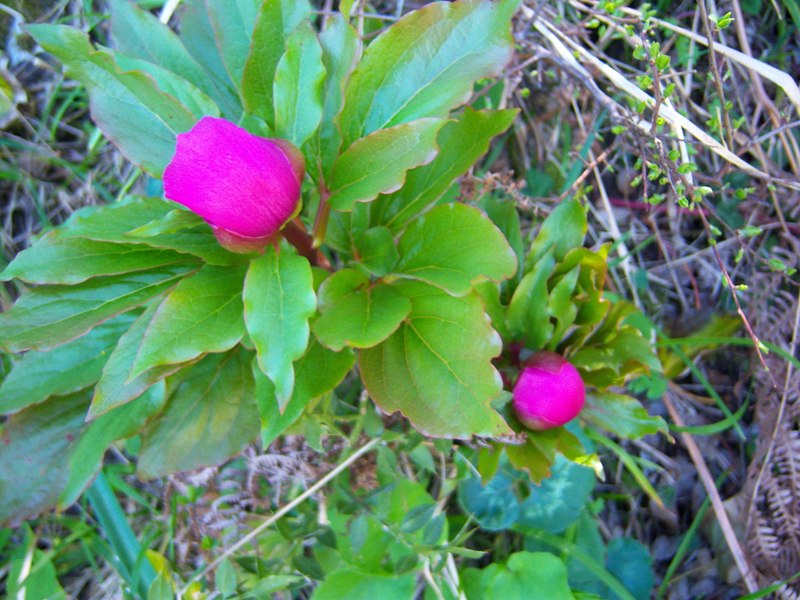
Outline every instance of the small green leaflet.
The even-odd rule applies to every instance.
[[[500,230],[480,210],[461,204],[446,204],[437,207],[414,221],[400,238],[399,246],[400,260],[394,272],[435,285],[454,295],[460,296],[468,293],[476,283],[484,279],[499,281],[511,277],[516,271],[516,256]]]
[[[154,367],[185,362],[196,358],[208,352],[222,352],[231,348],[239,342],[244,334],[243,309],[241,294],[244,276],[243,267],[220,267],[207,265],[183,280],[164,297],[146,329],[129,377],[129,381]]]
[[[398,328],[411,309],[411,301],[395,288],[381,283],[371,284],[366,276],[354,270],[344,269],[329,277],[320,287],[319,298],[321,316],[314,322],[314,331],[321,343],[334,350],[340,350],[346,345],[358,348],[366,348],[374,346],[384,340]]]

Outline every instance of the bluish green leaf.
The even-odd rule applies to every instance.
[[[172,96],[159,90],[152,78],[140,72],[121,73],[110,53],[92,47],[86,34],[67,26],[42,24],[29,26],[28,30],[43,47],[62,61],[67,68],[67,74],[79,80],[89,91],[92,118],[129,159],[158,178],[174,153],[177,134],[189,130],[197,120],[193,114]]]
[[[295,379],[293,362],[302,356],[307,348],[309,336],[309,321],[316,308],[311,269],[307,259],[298,255],[291,246],[283,244],[278,251],[274,246],[268,245],[261,256],[251,261],[244,286],[244,316],[247,330],[257,349],[259,365],[275,384],[276,393],[282,410],[292,397]]]
[[[52,395],[62,395],[76,392],[93,384],[98,380],[111,350],[119,338],[133,323],[135,315],[127,313],[102,324],[75,340],[48,352],[31,351],[23,355],[0,385],[0,414],[8,414],[16,412],[28,406],[42,402]]]
[[[146,329],[129,377],[129,381],[154,367],[190,361],[207,352],[222,352],[231,348],[239,342],[244,334],[242,294],[244,270],[240,268],[205,266],[191,276],[184,279],[163,298]]]
[[[377,131],[355,142],[336,159],[330,184],[331,195],[328,201],[335,210],[350,211],[355,203],[373,200],[378,194],[393,192],[402,186],[408,169],[431,162],[437,154],[436,137],[445,120],[424,118],[416,121]]]
[[[192,368],[189,376],[183,377],[167,401],[167,405],[158,417],[143,433],[138,472],[143,477],[160,477],[174,472],[218,465],[238,453],[258,436],[258,410],[255,404],[253,378],[251,367],[252,354],[235,350],[229,353],[208,355]]]
[[[148,62],[174,74],[179,75],[216,101],[229,117],[238,112],[235,108],[238,104],[214,78],[212,74],[192,57],[179,38],[167,25],[163,24],[152,14],[139,8],[136,3],[129,0],[113,0],[111,4],[111,31],[115,47],[119,52],[128,57]],[[164,92],[171,93],[168,89],[162,88]],[[203,115],[197,115],[198,119]]]
[[[43,403],[31,407],[9,418],[0,432],[0,463],[3,467],[0,471],[0,524],[17,524],[54,505],[68,478],[68,465],[69,453],[83,425],[89,398],[84,392],[73,395],[54,397]]]
[[[389,337],[400,325],[411,309],[411,301],[394,288],[381,283],[371,284],[366,276],[354,270],[345,269],[334,274],[325,281],[319,289],[320,316],[314,323],[314,332],[322,344],[334,350],[340,350],[344,347],[366,348],[374,346]]]
[[[63,510],[75,503],[86,487],[102,468],[103,460],[106,451],[114,441],[125,439],[139,433],[151,418],[155,416],[163,407],[165,399],[164,383],[152,387],[140,397],[101,416],[87,424],[76,441],[69,457],[69,477],[66,485],[59,498],[59,505]]]
[[[399,243],[400,260],[395,271],[399,274],[430,283],[454,295],[466,295],[475,284],[482,280],[500,281],[512,276],[517,268],[515,255],[502,233],[488,218],[477,209],[461,204],[447,204],[435,208],[412,223],[401,237]]]
[[[518,4],[517,0],[490,2],[479,0],[466,0],[454,3],[434,3],[407,15],[388,29],[371,43],[353,74],[346,89],[344,107],[339,120],[346,149],[358,139],[374,131],[427,117],[445,117],[450,110],[468,100],[476,80],[497,75],[510,59],[513,48],[510,19]]]
[[[305,22],[289,35],[286,42],[286,50],[276,67],[274,80],[275,130],[277,136],[290,141],[299,148],[316,132],[322,118],[323,104],[323,86],[325,79],[325,68],[322,62],[322,51],[316,34],[310,24]]]
[[[206,0],[205,3],[209,21],[213,29],[215,43],[220,57],[230,78],[237,90],[241,90],[246,61],[250,51],[251,43],[259,11],[260,0]]]
[[[0,315],[0,347],[12,352],[33,349],[43,350],[53,348],[85,333],[98,324],[143,304],[173,286],[192,269],[186,266],[174,266],[136,273],[92,279],[78,286],[46,286],[30,290],[21,296],[10,310]]]
[[[490,402],[500,394],[503,385],[491,361],[501,351],[501,342],[498,335],[490,327],[479,298],[474,295],[455,298],[434,287],[420,283],[408,282],[401,287],[412,303],[412,311],[398,330],[378,346],[361,351],[359,362],[363,380],[373,399],[387,414],[400,410],[420,432],[435,437],[467,438],[473,435],[492,436],[508,434],[512,431],[501,417],[490,406]]]
[[[263,119],[270,127],[274,126],[276,112],[273,97],[273,85],[278,64],[286,49],[288,36],[310,15],[310,7],[307,0],[265,0],[261,5],[243,75],[242,95],[247,112]]]
[[[655,584],[655,578],[653,568],[653,559],[645,546],[636,540],[628,538],[616,537],[609,543],[606,561],[606,569],[622,583],[636,600],[649,600]]]

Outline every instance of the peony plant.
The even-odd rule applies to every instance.
[[[643,333],[627,320],[634,308],[603,297],[606,249],[583,249],[587,214],[577,200],[564,201],[544,223],[523,228],[514,203],[501,197],[458,198],[458,182],[513,123],[517,112],[472,91],[501,73],[515,51],[511,23],[519,0],[462,0],[430,3],[369,36],[354,28],[347,8],[319,20],[306,0],[183,0],[176,31],[128,0],[111,1],[112,49],[94,46],[84,33],[64,25],[30,25],[27,30],[42,50],[52,53],[88,90],[92,117],[108,138],[142,171],[148,191],[163,183],[163,195],[131,195],[112,205],[86,208],[21,252],[1,274],[4,281],[16,280],[21,292],[14,305],[0,316],[0,348],[14,355],[13,368],[0,387],[0,414],[6,415],[0,458],[0,521],[19,521],[52,505],[71,506],[98,472],[108,446],[135,436],[138,475],[148,478],[225,462],[254,442],[265,447],[286,431],[359,437],[367,417],[372,409],[352,405],[358,399],[405,418],[387,423],[396,433],[465,440],[478,435],[538,480],[547,475],[557,452],[575,460],[586,453],[574,433],[560,426],[579,404],[577,386],[564,415],[520,417],[524,423],[558,427],[546,432],[528,431],[511,414],[502,380],[517,380],[520,347],[568,355],[574,368],[558,376],[587,382],[587,400],[578,425],[630,437],[665,429],[632,398],[611,390],[635,374],[659,368]],[[520,376],[516,396],[527,397],[532,374],[543,370],[535,364]]]

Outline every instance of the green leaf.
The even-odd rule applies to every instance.
[[[222,352],[231,348],[239,342],[244,334],[242,291],[244,272],[242,268],[204,266],[193,275],[184,279],[164,297],[148,325],[129,376],[129,381],[153,367],[186,362],[208,352]]]
[[[7,312],[0,314],[0,344],[5,351],[15,352],[30,349],[47,350],[82,335],[98,324],[145,303],[174,285],[192,269],[186,266],[173,266],[144,272],[92,279],[78,286],[46,286],[30,290],[21,296],[14,306]]]
[[[485,2],[481,0],[468,0],[454,3],[435,3],[405,16],[372,42],[354,72],[346,89],[344,105],[339,121],[344,140],[344,148],[348,148],[354,141],[377,130],[427,117],[445,117],[452,109],[468,100],[478,79],[498,75],[511,57],[513,48],[509,21],[518,4],[517,0],[503,0],[499,2]]]
[[[100,325],[87,334],[48,352],[29,351],[21,358],[0,385],[0,414],[8,414],[16,412],[28,406],[42,402],[52,395],[62,395],[76,392],[89,386],[97,381],[108,358],[109,350],[115,345],[121,334],[129,328],[136,316],[129,314],[125,314]]]
[[[308,322],[316,309],[316,298],[314,293],[311,268],[306,258],[297,255],[293,248],[284,243],[279,250],[269,244],[265,249],[263,255],[251,261],[245,281],[244,294],[244,317],[248,333],[256,346],[259,365],[274,383],[280,406],[283,410],[292,396],[295,379],[293,362],[302,356],[308,346],[309,332]]]
[[[310,23],[304,22],[286,40],[286,49],[277,66],[274,78],[275,130],[277,136],[290,141],[299,148],[316,132],[322,118],[323,106],[323,87],[325,79],[325,68],[322,62],[322,48]]]
[[[157,382],[185,366],[184,364],[155,367],[129,380],[130,374],[144,335],[160,304],[154,301],[146,310],[120,338],[107,360],[95,388],[94,394],[87,418],[92,419],[137,398]]]
[[[65,238],[60,235],[60,229],[48,233],[38,240],[29,248],[19,253],[10,264],[0,275],[0,281],[6,281],[15,278],[34,284],[61,284],[74,285],[85,281],[90,278],[108,275],[117,275],[176,264],[193,262],[192,257],[169,250],[156,249],[146,246],[100,242],[78,238]]]
[[[279,61],[284,54],[289,36],[310,14],[310,7],[307,0],[266,0],[261,5],[243,75],[242,94],[246,111],[264,120],[270,127],[274,126],[276,112],[273,99],[273,86]]]
[[[0,463],[3,467],[0,471],[0,524],[15,524],[32,517],[53,505],[67,481],[69,453],[83,425],[88,399],[85,392],[73,395],[54,397],[44,403],[36,405],[9,418],[0,432]]]
[[[108,52],[94,50],[87,35],[75,29],[59,25],[40,24],[28,26],[28,30],[38,43],[62,61],[67,68],[67,74],[79,80],[89,91],[92,118],[129,159],[157,178],[174,155],[177,134],[189,130],[197,120],[193,114],[172,96],[159,90],[153,79],[141,72],[121,72]]]
[[[591,469],[571,462],[561,456],[557,456],[552,468],[551,476],[546,478],[538,485],[529,487],[530,495],[521,503],[518,524],[524,528],[533,528],[559,534],[563,532],[576,521],[585,505],[590,499],[595,483],[595,475]]]
[[[524,552],[513,553],[505,564],[494,563],[480,571],[468,568],[464,574],[464,586],[466,594],[469,598],[481,598],[487,600],[526,600],[533,597],[550,600],[575,600],[568,583],[567,568],[559,558],[547,552]],[[535,589],[535,596],[530,595]]]
[[[380,283],[372,284],[366,276],[359,272],[348,269],[343,269],[329,277],[321,286],[319,292],[319,304],[321,316],[314,322],[314,332],[322,344],[334,350],[340,350],[344,347],[367,348],[374,346],[389,337],[400,325],[411,309],[411,301],[394,288]]]
[[[396,265],[399,259],[399,255],[392,232],[386,227],[380,226],[368,229],[362,234],[355,237],[354,242],[354,248],[359,266],[365,269],[372,275],[380,278],[390,272]]]
[[[562,261],[569,250],[582,246],[587,229],[586,211],[578,200],[569,200],[563,202],[556,207],[544,221],[533,242],[528,256],[526,260],[526,272],[552,249],[554,258],[558,262]]]
[[[262,426],[262,444],[265,448],[279,435],[299,418],[309,401],[319,397],[333,389],[340,383],[353,366],[355,359],[353,352],[348,349],[338,353],[333,352],[320,345],[316,340],[312,340],[305,355],[295,363],[296,381],[292,398],[281,414],[272,383],[255,363],[253,368],[256,382],[256,394]]]
[[[317,152],[320,158],[320,167],[323,181],[328,181],[334,161],[338,154],[341,143],[341,135],[335,121],[343,102],[345,84],[356,64],[361,46],[361,41],[356,31],[344,19],[341,14],[335,13],[331,16],[326,28],[318,35],[323,52],[322,60],[326,71],[324,86],[323,116],[318,131]]]
[[[199,361],[178,384],[160,415],[143,433],[138,469],[140,475],[147,478],[158,477],[179,471],[195,469],[206,466],[216,466],[243,450],[258,434],[258,412],[254,398],[253,378],[250,364],[252,353],[233,351],[223,354],[212,354]]]
[[[490,361],[502,350],[499,336],[491,329],[479,298],[475,294],[456,299],[426,284],[408,282],[401,287],[412,303],[412,311],[403,324],[392,336],[379,345],[361,352],[359,364],[364,382],[374,400],[387,414],[399,409],[419,431],[434,437],[468,438],[473,435],[490,436],[509,434],[512,430],[488,404],[502,391],[502,381]]]
[[[362,572],[355,569],[347,568],[328,574],[325,579],[314,591],[310,600],[339,600],[343,598],[350,600],[373,600],[377,598],[384,600],[407,600],[414,596],[415,582],[415,575],[411,573],[400,576],[394,576]]]
[[[485,194],[478,205],[504,234],[517,257],[518,265],[523,265],[525,245],[522,238],[521,224],[516,202],[512,199],[495,194]]]
[[[235,261],[237,256],[221,247],[207,224],[197,215],[159,198],[131,196],[121,202],[103,206],[86,207],[77,211],[59,231],[62,238],[80,238],[122,244],[141,244],[151,247],[168,249],[202,258],[205,262],[215,265],[227,265]]]
[[[482,280],[500,281],[513,275],[517,267],[514,253],[500,230],[479,210],[462,204],[447,204],[435,208],[412,223],[401,237],[399,243],[400,260],[396,270],[398,274],[432,284],[452,294],[460,296],[468,293],[476,283]]]
[[[113,0],[111,4],[111,30],[115,48],[125,56],[148,62],[174,74],[178,74],[213,99],[230,116],[237,113],[236,107],[238,103],[214,78],[212,74],[194,59],[174,32],[150,13],[139,8],[135,3],[128,0]],[[168,89],[161,87],[164,92],[171,93]],[[119,61],[122,55],[117,55]]]
[[[215,92],[209,94],[223,110],[223,114],[230,120],[235,120],[241,113],[242,109],[238,93],[226,70],[216,44],[216,37],[209,14],[209,10],[205,0],[184,0],[181,7],[182,11],[179,36],[182,43],[191,56],[201,67],[206,76],[213,81]],[[188,74],[189,72],[179,71],[186,74],[195,84],[200,83]]]
[[[260,5],[259,0],[206,0],[205,4],[209,20],[213,29],[214,39],[219,55],[230,78],[237,90],[241,90],[246,61],[250,52],[251,42],[257,19]]]
[[[581,417],[590,423],[602,429],[620,437],[630,439],[638,439],[645,435],[661,432],[667,435],[668,429],[666,424],[660,416],[651,416],[637,399],[630,396],[609,392],[595,392],[587,394],[586,405],[581,413]]]
[[[330,183],[331,195],[328,201],[335,210],[350,211],[356,202],[366,202],[372,200],[380,194],[395,191],[403,185],[407,170],[429,162],[437,155],[436,135],[445,122],[443,119],[424,119],[377,131],[357,141],[338,157],[334,165],[332,179]]]
[[[506,322],[510,331],[514,337],[523,339],[527,348],[534,351],[542,349],[551,338],[554,327],[550,320],[548,308],[549,291],[547,283],[555,267],[552,251],[546,253],[522,279],[513,294],[507,310]]]
[[[438,133],[437,142],[440,150],[435,159],[426,165],[414,169],[408,172],[405,183],[401,189],[389,195],[379,197],[371,206],[371,216],[373,224],[384,224],[397,233],[410,221],[437,201],[451,186],[456,178],[467,172],[488,150],[491,139],[506,130],[518,113],[517,109],[500,111],[486,110],[477,111],[467,106],[457,120],[446,123]]]
[[[165,399],[164,384],[151,388],[140,397],[103,415],[86,425],[72,449],[69,460],[69,477],[66,485],[59,498],[58,504],[63,510],[75,503],[86,487],[102,468],[104,453],[113,442],[138,434],[148,421],[162,409]]]
[[[630,591],[632,596],[638,600],[646,600],[650,598],[655,584],[655,578],[653,568],[653,559],[648,550],[643,544],[634,539],[617,537],[609,542],[605,568],[622,583]]]
[[[152,77],[159,89],[163,92],[172,96],[177,100],[197,119],[207,115],[220,116],[219,107],[200,89],[182,77],[176,74],[148,61],[129,57],[115,52],[111,53],[120,70],[124,72],[133,71],[140,71]]]

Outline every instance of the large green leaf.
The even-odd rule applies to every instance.
[[[191,267],[178,265],[137,273],[91,279],[78,286],[46,286],[32,289],[24,294],[9,311],[0,314],[0,346],[7,351],[15,352],[30,349],[49,349],[80,336],[103,321],[141,305],[174,285],[190,271]]]
[[[660,416],[651,416],[638,400],[630,396],[609,392],[595,392],[587,395],[587,403],[581,413],[581,417],[590,423],[606,431],[623,438],[636,439],[648,434],[661,433],[668,434],[668,429],[666,423]]]
[[[19,253],[7,268],[0,275],[0,280],[5,281],[15,278],[34,284],[63,284],[74,285],[95,277],[109,275],[117,275],[176,264],[199,263],[196,258],[169,250],[152,248],[144,245],[101,242],[79,238],[71,238],[60,235],[61,229],[47,233],[29,248]]]
[[[575,600],[568,583],[568,575],[566,566],[559,558],[552,554],[544,552],[524,552],[513,553],[505,564],[494,563],[481,570],[467,569],[463,576],[465,592],[469,598],[481,598],[485,600]]]
[[[244,318],[248,332],[257,349],[259,365],[274,383],[281,410],[292,397],[295,379],[293,362],[303,355],[308,344],[309,334],[308,322],[316,308],[311,268],[307,259],[298,255],[293,248],[284,243],[279,250],[269,244],[262,256],[251,261],[246,278],[243,296],[244,302]]]
[[[377,131],[357,141],[338,157],[334,165],[330,186],[331,194],[329,201],[335,210],[350,211],[356,202],[364,202],[372,200],[380,194],[395,191],[403,185],[407,170],[430,162],[437,155],[436,134],[446,121],[442,119],[423,118],[416,121]]]
[[[165,399],[164,383],[151,388],[136,400],[114,409],[89,423],[84,428],[70,452],[69,463],[69,477],[65,487],[60,495],[58,503],[61,508],[66,508],[75,503],[86,487],[101,469],[105,452],[113,442],[138,434],[148,421],[161,410]]]
[[[458,119],[448,123],[438,132],[437,143],[440,149],[435,159],[428,164],[409,171],[405,183],[401,189],[390,195],[379,197],[371,206],[372,224],[384,224],[397,232],[426,208],[433,205],[450,187],[455,179],[468,171],[488,150],[491,139],[508,128],[516,115],[518,110],[504,110],[500,111],[486,110],[477,111],[467,106]]]
[[[93,384],[99,379],[104,365],[108,359],[110,350],[135,319],[135,315],[126,313],[95,328],[87,334],[48,352],[29,351],[15,364],[13,369],[0,386],[0,414],[14,413],[28,406],[42,402],[52,395],[62,395],[76,392]]]
[[[430,283],[454,295],[463,295],[469,292],[475,284],[482,280],[500,281],[512,276],[516,270],[516,256],[500,230],[480,210],[461,204],[446,204],[435,208],[412,223],[401,237],[399,244],[400,260],[395,271],[399,274]]]
[[[346,89],[344,106],[339,120],[346,148],[356,140],[374,131],[426,117],[445,117],[450,110],[468,100],[477,79],[498,75],[511,57],[513,44],[509,22],[519,0],[502,0],[498,2],[479,0],[465,0],[453,3],[437,2],[411,13],[396,23],[371,43],[353,74]]]
[[[377,598],[384,600],[407,600],[414,596],[415,582],[415,577],[413,573],[397,576],[368,573],[351,568],[339,570],[326,576],[325,580],[315,589],[311,597],[312,600],[339,600],[343,598],[350,600],[373,600]]]
[[[251,42],[257,19],[260,5],[259,0],[206,0],[205,3],[209,20],[213,29],[216,46],[220,57],[230,78],[237,90],[241,90],[246,61],[250,52]]]
[[[244,69],[242,93],[246,111],[263,119],[272,127],[275,122],[275,110],[273,98],[273,86],[279,61],[284,54],[289,35],[310,13],[310,7],[307,0],[266,0],[262,3],[254,31],[249,55]]]
[[[144,477],[158,477],[179,471],[218,465],[239,452],[257,437],[259,418],[254,396],[253,376],[251,368],[252,353],[235,350],[227,353],[209,355],[196,364],[178,384],[160,415],[144,432],[138,468],[139,474]]]
[[[322,62],[322,50],[316,34],[308,22],[304,22],[287,38],[285,51],[276,68],[274,81],[275,129],[277,137],[287,139],[299,148],[316,132],[322,118],[323,106],[323,86],[325,79],[325,68]]]
[[[364,382],[372,397],[387,414],[399,410],[423,433],[436,437],[468,438],[473,435],[490,436],[509,434],[512,430],[488,404],[500,394],[503,385],[490,360],[501,352],[501,341],[495,331],[491,329],[479,298],[475,294],[456,299],[435,287],[409,281],[401,286],[412,302],[412,311],[400,328],[380,345],[361,351],[359,363]]]
[[[68,462],[70,450],[83,425],[88,399],[84,392],[72,395],[56,397],[16,414],[4,423],[0,436],[0,463],[3,467],[0,471],[0,524],[18,524],[24,520],[32,517],[55,503],[68,478]]]
[[[99,380],[95,387],[94,394],[87,418],[91,419],[103,414],[118,406],[136,399],[157,382],[183,367],[183,364],[156,367],[128,380],[144,335],[159,306],[159,302],[154,302],[146,310],[119,339],[116,346],[108,357]]]
[[[128,0],[111,0],[111,24],[114,47],[120,52],[129,57],[149,62],[186,79],[213,99],[230,116],[235,113],[236,103],[214,79],[212,75],[194,59],[174,32],[150,13],[139,8],[135,3]],[[163,92],[170,92],[162,87]]]
[[[309,401],[319,397],[335,388],[350,370],[355,362],[355,356],[349,348],[337,353],[331,351],[319,344],[316,340],[312,340],[304,356],[298,360],[295,366],[297,377],[292,397],[282,412],[275,394],[274,384],[270,381],[255,362],[253,368],[256,385],[256,397],[262,425],[262,444],[265,448],[279,435],[299,418]]]
[[[221,247],[207,224],[197,215],[179,207],[174,203],[153,197],[130,196],[121,202],[109,205],[86,207],[76,212],[64,227],[59,229],[59,236],[63,238],[79,238],[123,244],[143,244],[150,247],[169,249],[199,257],[209,264],[226,265],[237,260],[237,256]]]
[[[320,287],[319,298],[321,316],[314,323],[314,331],[321,343],[334,350],[341,350],[345,345],[357,348],[368,348],[374,346],[389,337],[399,326],[412,309],[410,300],[393,287],[379,283],[371,284],[366,276],[354,270],[344,269],[329,277]]]
[[[193,275],[184,279],[172,290],[163,299],[146,329],[129,377],[131,379],[154,367],[186,362],[208,352],[222,352],[231,348],[239,342],[244,334],[242,294],[244,271],[242,267],[228,267],[206,266]]]
[[[42,24],[29,26],[28,30],[43,47],[62,61],[67,68],[67,74],[83,83],[89,92],[92,117],[104,132],[132,162],[136,163],[158,178],[174,153],[177,134],[189,130],[197,120],[193,114],[172,96],[159,90],[153,79],[140,72],[121,72],[110,53],[92,47],[86,34],[67,26]]]
[[[326,28],[318,35],[323,52],[323,63],[326,70],[324,89],[323,116],[318,130],[317,151],[319,157],[322,180],[327,181],[341,144],[341,135],[334,119],[339,112],[343,103],[344,87],[356,63],[361,45],[361,41],[356,32],[339,13],[335,13],[330,19]]]
[[[204,72],[212,81],[216,91],[211,95],[222,109],[224,116],[230,120],[236,120],[241,113],[242,108],[238,93],[229,76],[222,61],[216,42],[216,37],[209,14],[209,10],[205,0],[184,0],[181,7],[182,11],[179,36],[182,43],[191,56],[201,67]]]

